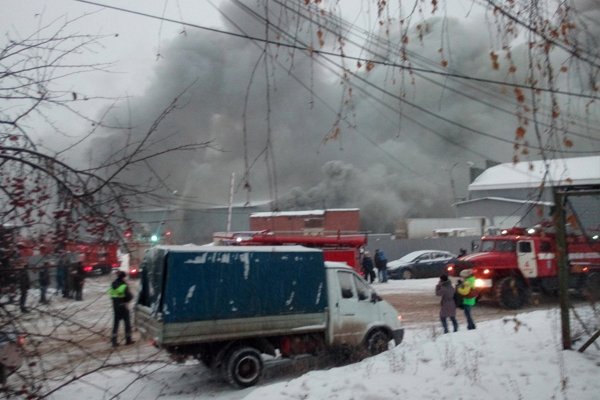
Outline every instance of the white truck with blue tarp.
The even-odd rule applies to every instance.
[[[260,378],[263,368],[262,354],[290,357],[302,354],[316,354],[339,348],[362,349],[373,355],[387,350],[390,343],[400,344],[404,333],[398,313],[391,305],[381,299],[359,275],[345,264],[324,262],[322,251],[298,246],[159,246],[148,251],[142,265],[140,294],[136,307],[136,323],[143,336],[152,340],[155,345],[168,351],[175,359],[182,360],[189,356],[195,357],[211,368],[219,369],[230,383],[243,387],[254,385]]]

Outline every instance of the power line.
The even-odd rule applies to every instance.
[[[486,132],[472,128],[431,111],[428,109],[391,92],[376,85],[354,72],[345,70],[349,74],[366,85],[390,97],[408,105],[426,114],[449,124],[470,132],[502,142],[512,145],[516,144],[513,140],[502,138]],[[288,37],[304,45],[307,49],[308,46],[299,41],[297,38],[293,37],[284,30],[276,26],[270,25],[279,31],[283,37]],[[585,151],[569,150],[564,153],[583,154],[595,154],[597,151]],[[265,22],[262,16],[244,6],[247,12],[256,18],[260,18],[264,22]],[[343,66],[327,57],[321,58],[342,69]],[[528,145],[527,147],[535,150],[546,151],[544,147]],[[400,113],[406,118],[406,113]]]
[[[590,95],[591,94],[569,92],[551,88],[543,88],[534,86],[469,76],[450,72],[438,71],[410,66],[379,60],[374,60],[327,51],[315,49],[308,46],[300,46],[296,44],[282,42],[258,37],[245,34],[240,34],[224,30],[164,17],[124,8],[100,3],[87,0],[74,0],[74,1],[123,12],[159,20],[188,26],[208,31],[250,40],[253,40],[282,47],[305,51],[313,54],[330,56],[360,62],[368,61],[374,64],[416,72],[418,72],[478,82],[511,87],[574,97],[578,97],[593,100],[600,100],[600,96]]]

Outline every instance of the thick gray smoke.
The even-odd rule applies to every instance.
[[[164,193],[177,192],[177,201],[189,208],[228,204],[231,173],[237,174],[235,203],[269,200],[280,210],[352,207],[361,208],[363,229],[378,232],[394,230],[394,224],[403,217],[452,217],[452,200],[465,197],[468,175],[468,161],[483,168],[487,159],[503,162],[510,161],[514,151],[510,144],[497,142],[456,125],[448,124],[445,119],[510,140],[514,138],[517,122],[515,116],[478,101],[483,100],[514,110],[493,97],[503,95],[499,88],[425,74],[421,75],[378,65],[368,72],[366,59],[358,70],[356,61],[345,60],[344,65],[359,76],[342,77],[338,68],[325,59],[341,62],[339,58],[327,56],[308,56],[308,52],[270,45],[265,59],[265,44],[212,32],[189,29],[188,34],[163,45],[162,58],[156,65],[155,78],[144,95],[130,102],[134,137],[139,138],[164,107],[185,88],[191,85],[183,97],[185,107],[171,114],[159,129],[160,146],[212,140],[212,147],[194,153],[168,154],[149,166],[130,172],[129,179],[164,187]],[[504,78],[504,71],[491,71],[486,21],[469,20],[462,22],[432,18],[422,30],[422,41],[413,30],[410,47],[413,66],[437,70],[442,59],[448,60],[452,69],[468,75]],[[222,7],[227,31],[264,36],[264,23],[254,19],[232,1]],[[317,33],[301,20],[299,24],[290,12],[278,11],[270,5],[278,25],[318,48]],[[122,131],[94,144],[105,155],[122,148],[126,138]],[[391,28],[389,37],[382,33],[381,40],[398,43],[399,34]],[[113,113],[114,121],[127,121],[129,109]],[[372,44],[369,48],[396,61],[397,56]],[[325,34],[326,51],[336,44],[334,35]],[[261,15],[265,9],[255,1],[245,1]],[[354,50],[350,42],[346,51],[367,56]],[[286,41],[282,33],[270,39]]]

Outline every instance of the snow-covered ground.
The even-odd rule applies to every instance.
[[[420,327],[407,329],[404,342],[390,351],[348,366],[300,373],[280,371],[267,378],[256,387],[240,390],[233,389],[200,364],[190,361],[184,364],[169,363],[167,356],[144,342],[112,351],[107,340],[90,340],[88,363],[77,360],[74,370],[65,374],[56,374],[53,380],[45,385],[45,391],[66,383],[74,377],[79,377],[52,394],[50,399],[218,399],[223,400],[252,399],[353,399],[368,400],[391,399],[563,399],[590,400],[600,398],[600,341],[582,353],[562,350],[561,328],[559,310],[555,309],[525,312],[503,319],[479,322],[477,330],[441,335],[429,322]],[[110,327],[110,305],[104,293],[109,278],[88,279],[84,303],[59,300],[52,306],[64,314],[72,310],[75,319],[86,325],[91,324],[101,338],[105,338]],[[436,280],[412,280],[375,284],[376,290],[383,294],[418,292],[431,293]],[[599,329],[600,317],[590,306],[579,306],[577,316],[590,325],[589,329]],[[61,365],[60,357],[67,357],[58,349],[51,349],[46,359],[47,365]],[[583,332],[577,318],[572,318],[572,332],[577,335]],[[73,335],[80,331],[70,326]],[[71,360],[78,359],[71,353]]]

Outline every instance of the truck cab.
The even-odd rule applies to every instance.
[[[392,338],[397,345],[402,341],[404,332],[400,325],[398,313],[390,304],[382,300],[363,278],[345,264],[332,262],[326,262],[330,317],[332,322],[328,328],[329,344],[334,345],[360,346],[364,344],[371,353],[377,353],[387,349],[388,343]]]

